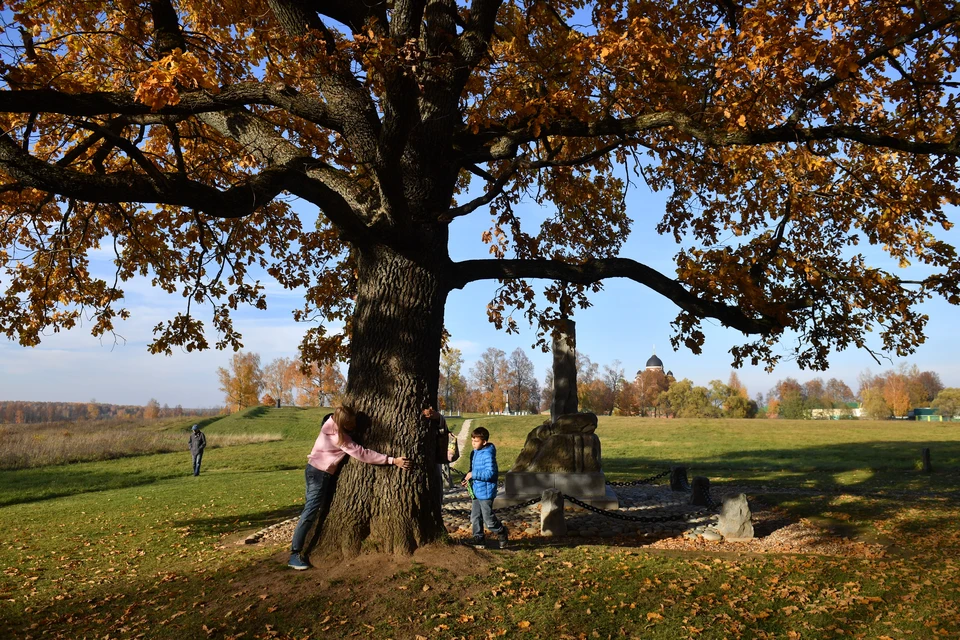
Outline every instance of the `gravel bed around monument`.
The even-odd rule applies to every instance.
[[[622,506],[616,513],[660,519],[664,515],[674,516],[667,522],[637,522],[620,520],[567,505],[565,511],[568,535],[549,538],[541,536],[539,505],[498,513],[509,529],[511,540],[526,545],[538,542],[605,542],[664,550],[766,553],[810,553],[826,555],[877,557],[885,555],[883,546],[842,538],[803,521],[791,520],[786,514],[750,498],[755,537],[751,540],[734,542],[715,538],[716,512],[688,504],[689,494],[671,491],[664,484],[615,487]],[[470,500],[465,490],[458,487],[446,491],[444,497],[444,521],[453,540],[468,539],[471,533],[469,520]],[[296,522],[296,517],[255,532],[243,540],[248,544],[289,544]],[[711,494],[716,502],[749,490],[731,486],[713,487]]]

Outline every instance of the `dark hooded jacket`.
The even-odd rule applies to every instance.
[[[204,434],[199,429],[191,432],[189,440],[189,445],[191,453],[195,455],[202,453],[206,445],[206,439]]]

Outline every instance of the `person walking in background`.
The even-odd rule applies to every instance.
[[[495,446],[489,440],[489,431],[483,427],[477,427],[472,431],[471,438],[473,450],[470,457],[470,469],[461,484],[467,487],[472,497],[471,520],[473,537],[472,544],[479,549],[485,549],[484,526],[498,537],[500,549],[507,547],[508,532],[506,527],[493,512],[493,503],[497,493],[498,469]]]
[[[189,442],[189,447],[192,455],[193,463],[193,475],[198,476],[200,472],[200,468],[204,450],[206,445],[206,439],[198,424],[192,426]]]
[[[318,437],[308,457],[305,472],[306,491],[305,504],[294,531],[291,546],[291,555],[287,565],[296,570],[305,570],[311,568],[306,557],[318,540],[334,493],[336,477],[343,461],[348,455],[364,463],[380,465],[393,465],[403,469],[410,469],[411,463],[407,458],[389,456],[364,448],[352,440],[349,434],[356,426],[356,413],[352,407],[340,406],[323,423]],[[307,535],[316,523],[312,539],[307,544]]]

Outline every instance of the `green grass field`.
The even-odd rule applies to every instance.
[[[283,545],[236,545],[245,534],[298,514],[303,498],[303,465],[325,409],[260,408],[206,422],[207,435],[279,434],[283,440],[208,450],[200,478],[192,477],[187,451],[0,472],[0,638],[489,638],[820,638],[824,637],[919,638],[960,637],[960,425],[910,422],[706,421],[602,417],[598,431],[609,480],[644,478],[675,464],[687,465],[689,475],[706,475],[714,485],[734,483],[800,517],[843,520],[850,536],[882,537],[890,550],[888,557],[872,559],[805,555],[705,553],[659,553],[627,540],[606,545],[527,541],[510,552],[478,552],[460,547],[427,549],[410,559],[365,557],[328,571],[287,571]],[[508,470],[528,433],[543,417],[474,416],[473,426],[486,425],[498,447],[501,471]],[[931,447],[935,473],[919,473],[920,448]],[[823,489],[823,493],[780,494],[792,488]],[[466,454],[455,466],[466,469]],[[452,431],[463,421],[449,420]],[[179,433],[187,424],[168,427]]]

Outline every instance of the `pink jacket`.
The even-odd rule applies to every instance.
[[[365,463],[382,465],[393,464],[395,458],[365,448],[354,442],[345,431],[343,438],[343,443],[338,446],[338,427],[331,417],[323,424],[319,435],[308,458],[308,464],[319,470],[332,474],[336,473],[340,464],[347,454]]]

